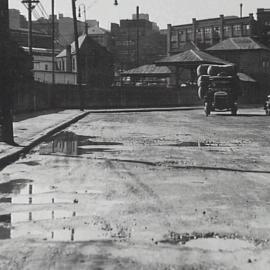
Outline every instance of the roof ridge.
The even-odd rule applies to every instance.
[[[239,47],[235,41],[234,40],[232,36],[230,39],[233,45],[235,45],[236,48],[240,50],[241,49],[240,46]]]
[[[197,57],[198,57],[200,61],[204,61],[203,60],[193,49],[189,50]]]

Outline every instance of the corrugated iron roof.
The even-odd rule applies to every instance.
[[[217,44],[205,50],[210,51],[231,50],[270,50],[269,48],[262,44],[249,37],[235,37],[233,38],[229,38],[225,40],[224,40]]]
[[[162,75],[171,74],[171,70],[168,67],[164,66],[157,66],[154,64],[150,65],[145,65],[129,70],[122,73],[122,75]]]
[[[215,64],[228,64],[228,62],[219,58],[213,56],[205,52],[198,50],[187,50],[187,51],[174,55],[166,57],[160,60],[156,61],[157,66],[158,65],[166,65],[175,64],[185,66],[185,65],[194,66],[199,65],[204,63]]]

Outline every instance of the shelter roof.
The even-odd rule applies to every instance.
[[[156,61],[157,66],[158,65],[174,65],[186,67],[195,67],[201,64],[228,64],[228,62],[219,58],[213,56],[205,52],[199,50],[195,50],[191,49],[181,53],[163,58],[160,60]]]
[[[164,66],[157,66],[154,64],[150,65],[145,65],[123,72],[122,75],[134,76],[138,75],[145,76],[163,75],[167,75],[171,74],[171,70],[168,67]]]
[[[254,40],[253,38],[249,37],[233,37],[235,38],[230,38],[226,39],[211,47],[206,49],[206,51],[221,51],[226,50],[224,51],[231,50],[270,50],[269,48],[262,44]]]

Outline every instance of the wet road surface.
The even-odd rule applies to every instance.
[[[261,109],[243,109],[236,118],[226,114],[214,114],[206,118],[201,110],[104,114],[92,114],[49,139],[34,149],[26,156],[0,171],[0,269],[266,269],[270,268],[270,154],[270,122]]]

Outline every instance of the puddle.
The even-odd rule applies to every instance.
[[[129,240],[131,237],[131,232],[130,228],[117,225],[113,227],[108,222],[98,222],[88,223],[85,219],[81,220],[81,224],[73,226],[75,220],[77,222],[79,217],[88,217],[90,213],[63,210],[59,209],[49,210],[25,212],[16,212],[4,215],[0,215],[0,240],[17,238],[22,237],[29,239],[53,241],[66,241],[70,242],[81,241],[120,241],[120,242]],[[46,225],[49,225],[53,228],[48,229]],[[53,227],[55,223],[56,227]]]
[[[40,226],[35,223],[37,221],[41,221],[61,219],[71,219],[77,217],[83,217],[88,215],[85,213],[78,213],[74,211],[56,210],[46,211],[18,212],[6,215],[0,215],[0,240],[8,239],[12,239],[22,237],[44,240],[53,241],[86,241],[107,240],[111,239],[111,233],[107,231],[101,229],[93,225],[88,224],[87,226],[74,228],[69,226],[55,229],[48,230]]]
[[[115,146],[122,145],[122,143],[115,142],[111,142],[97,141],[89,140],[95,138],[95,137],[79,135],[69,131],[65,131],[59,133],[54,136],[47,142],[40,145],[39,153],[42,155],[49,155],[54,153],[57,154],[62,154],[66,155],[75,156],[97,152],[107,152],[113,150],[110,148],[101,146]],[[100,146],[102,147],[95,147]]]
[[[13,180],[6,183],[0,184],[0,194],[6,194],[2,196],[4,197],[0,197],[0,204],[8,203],[13,204],[71,204],[78,203],[75,198],[71,198],[67,199],[68,198],[63,197],[63,194],[58,194],[58,189],[54,186],[41,185],[41,184],[37,185],[33,184],[32,180],[22,179]],[[94,194],[98,194],[98,191],[93,190],[85,190],[84,194],[85,193]],[[74,196],[79,193],[74,191]]]
[[[12,193],[16,194],[18,193],[26,187],[28,183],[34,182],[32,181],[34,180],[26,179],[16,179],[5,183],[1,183],[0,186],[0,194],[8,194]]]
[[[168,146],[181,147],[211,147],[209,146],[213,147],[217,147],[221,146],[221,143],[210,142],[204,141],[205,142],[197,141],[183,141],[185,142],[181,142],[176,144],[171,144]]]
[[[195,239],[197,240],[192,240],[185,244],[186,247],[204,249],[204,250],[217,251],[221,250],[226,251],[236,251],[241,249],[254,248],[256,247],[251,243],[247,241],[236,239]]]
[[[270,241],[269,239],[253,239],[255,238],[248,239],[235,233],[227,234],[220,234],[211,232],[207,233],[197,233],[195,232],[191,234],[187,233],[180,234],[175,232],[171,232],[165,236],[164,240],[159,241],[160,243],[177,245],[180,244],[190,247],[205,249],[214,250],[220,250],[220,249],[229,251],[235,249],[247,248],[251,248],[263,244],[269,243]]]
[[[20,162],[17,164],[21,164],[31,166],[36,166],[40,165],[40,163],[36,161],[27,161],[25,162]]]

